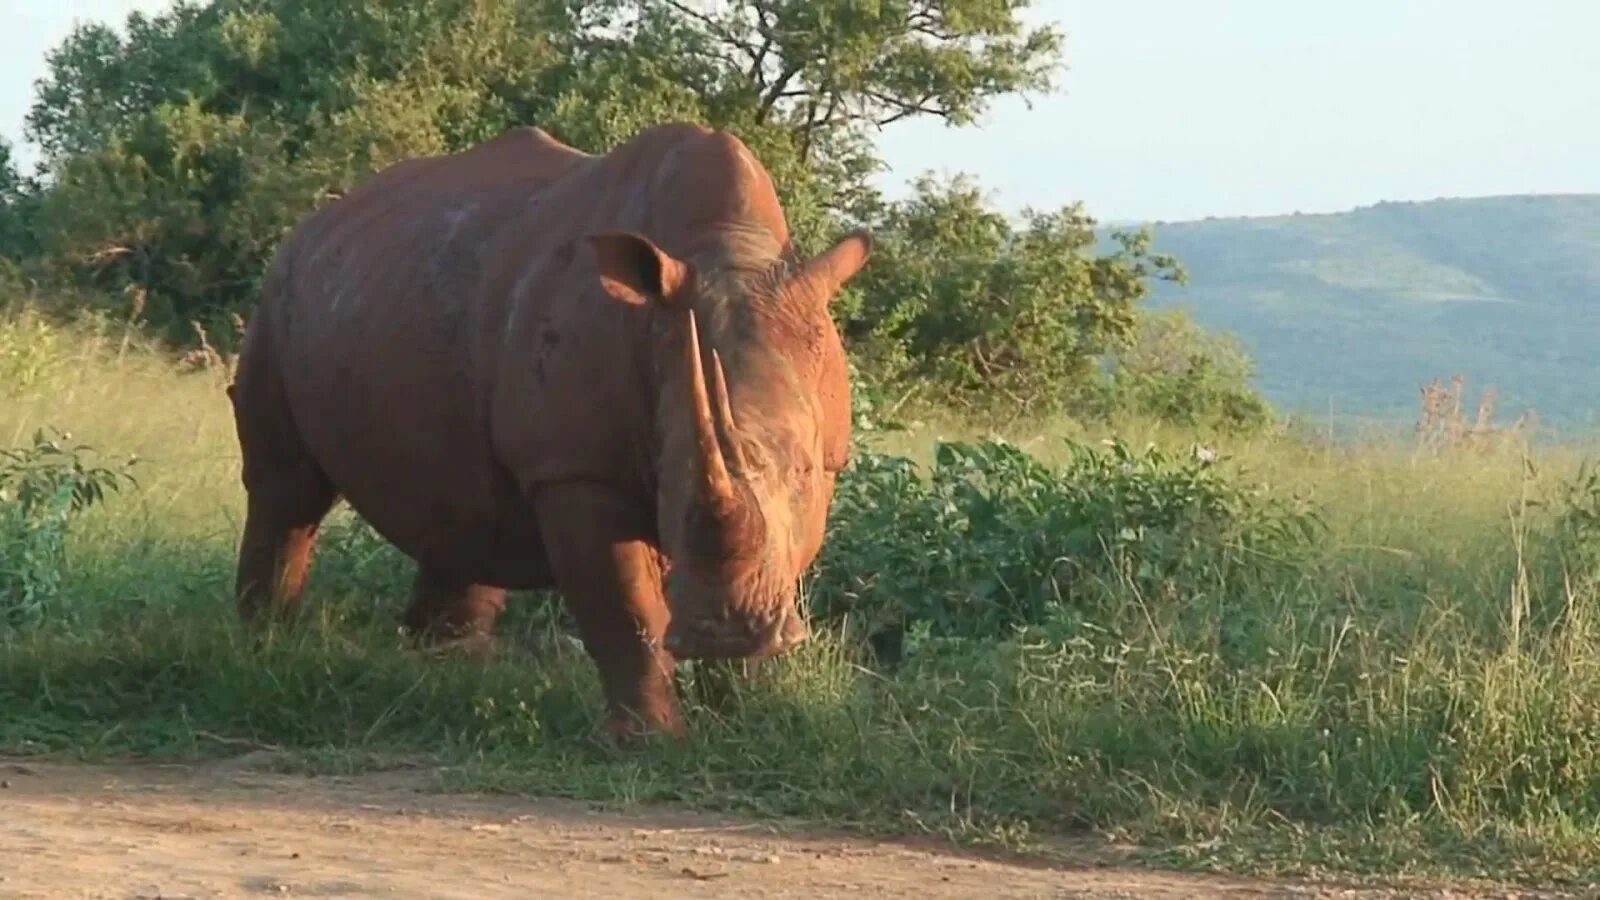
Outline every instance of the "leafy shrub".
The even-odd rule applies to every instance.
[[[76,517],[105,498],[106,493],[133,481],[129,472],[134,460],[114,469],[91,464],[92,448],[71,442],[71,435],[40,430],[35,433],[30,447],[0,450],[0,622],[14,627],[34,623],[42,619],[58,595],[66,559],[66,538]]]
[[[1067,461],[1055,469],[1002,441],[940,444],[927,477],[910,459],[868,453],[841,479],[836,497],[836,514],[812,592],[812,613],[825,621],[852,618],[868,635],[906,633],[938,638],[1003,638],[1026,626],[1067,625],[1096,617],[1099,608],[1132,595],[1172,603],[1193,591],[1233,584],[1303,563],[1321,524],[1312,510],[1224,476],[1214,452],[1198,447],[1187,457],[1174,457],[1152,447],[1137,453],[1118,440],[1098,448],[1070,443]]]

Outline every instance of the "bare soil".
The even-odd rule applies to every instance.
[[[933,841],[874,841],[788,823],[746,821],[651,809],[627,813],[599,812],[583,804],[551,800],[437,793],[433,772],[412,769],[340,778],[275,774],[244,763],[90,765],[30,760],[0,761],[0,898],[186,898],[283,896],[472,898],[523,897],[915,897],[1209,898],[1214,897],[1525,897],[1532,892],[1463,886],[1364,888],[1229,878],[1109,865],[1092,851],[1067,851],[1049,863],[970,854]]]

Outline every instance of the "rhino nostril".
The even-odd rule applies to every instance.
[[[760,644],[769,644],[779,639],[782,633],[787,619],[787,615],[779,614],[764,620],[755,634]]]
[[[784,617],[776,639],[781,649],[789,649],[809,638],[809,630],[799,614],[792,612]]]

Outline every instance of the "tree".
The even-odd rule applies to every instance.
[[[1117,250],[1097,256],[1095,222],[1076,205],[1051,213],[1024,211],[1020,228],[986,205],[981,191],[967,178],[946,182],[921,178],[910,198],[888,207],[876,224],[877,244],[874,261],[858,280],[860,302],[846,313],[845,332],[872,368],[907,388],[931,388],[941,398],[980,408],[999,403],[1025,412],[1083,408],[1088,401],[1085,392],[1096,388],[1101,357],[1122,347],[1134,332],[1136,307],[1151,277],[1182,279],[1176,260],[1151,252],[1148,232],[1116,234]]]
[[[1024,29],[1015,0],[916,2],[763,0],[716,7],[673,0],[349,0],[218,0],[181,3],[165,14],[129,16],[124,35],[104,25],[81,26],[54,52],[27,125],[50,170],[37,223],[43,254],[58,275],[115,296],[136,295],[146,318],[186,335],[189,319],[216,317],[250,302],[270,251],[295,220],[370,171],[406,156],[455,150],[519,124],[537,124],[584,150],[602,152],[652,123],[685,118],[728,128],[748,140],[775,173],[801,245],[810,245],[871,202],[866,179],[876,165],[869,128],[908,115],[932,115],[969,122],[993,96],[1049,86],[1060,44],[1052,29]]]
[[[959,126],[973,123],[995,97],[1051,90],[1061,61],[1061,37],[1052,27],[1026,28],[1017,14],[1031,4],[1026,0],[731,0],[695,3],[689,0],[643,0],[634,46],[671,42],[710,64],[704,92],[715,96],[721,117],[756,127],[778,126],[788,133],[802,165],[829,164],[843,167],[840,188],[856,188],[875,159],[869,146],[873,131],[909,117],[933,116]]]
[[[28,221],[28,194],[26,182],[19,173],[12,158],[12,146],[6,141],[0,138],[0,265],[12,263],[27,251],[31,232]]]
[[[683,0],[648,0],[643,4],[645,19],[660,29],[685,34],[687,45],[718,61],[729,81],[724,90],[751,105],[757,122],[784,121],[806,138],[864,124],[880,127],[911,116],[930,115],[969,125],[995,96],[1050,89],[1059,58],[1060,37],[1052,28],[1025,29],[1016,14],[1029,3],[1012,0],[903,0],[819,3],[802,0],[733,0],[708,11]]]
[[[130,15],[125,37],[103,26],[80,27],[50,58],[50,73],[28,120],[29,133],[43,148],[49,173],[34,223],[43,267],[118,304],[130,297],[137,313],[179,337],[188,336],[191,319],[206,325],[253,300],[266,261],[282,236],[305,214],[367,173],[401,158],[460,147],[509,126],[505,94],[523,91],[564,59],[546,39],[565,12],[555,4],[512,3],[507,0],[368,0],[344,5],[298,0],[221,0],[202,6],[184,3],[159,16]]]

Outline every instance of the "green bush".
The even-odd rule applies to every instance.
[[[840,481],[831,531],[811,591],[812,614],[824,620],[853,619],[869,636],[1003,639],[1026,627],[1047,626],[1064,635],[1135,595],[1155,604],[1176,604],[1194,593],[1234,588],[1270,572],[1278,574],[1304,564],[1321,524],[1312,509],[1225,476],[1213,450],[1196,447],[1188,457],[1174,457],[1152,447],[1136,453],[1119,440],[1097,447],[1070,443],[1067,461],[1054,469],[1003,441],[940,444],[927,476],[906,458],[865,454]]]
[[[92,464],[92,448],[71,442],[70,435],[39,430],[27,448],[0,449],[0,624],[16,627],[35,623],[48,617],[59,618],[65,611],[53,608],[59,594],[66,562],[66,541],[75,518],[132,479],[128,473],[133,461],[114,469]]]

